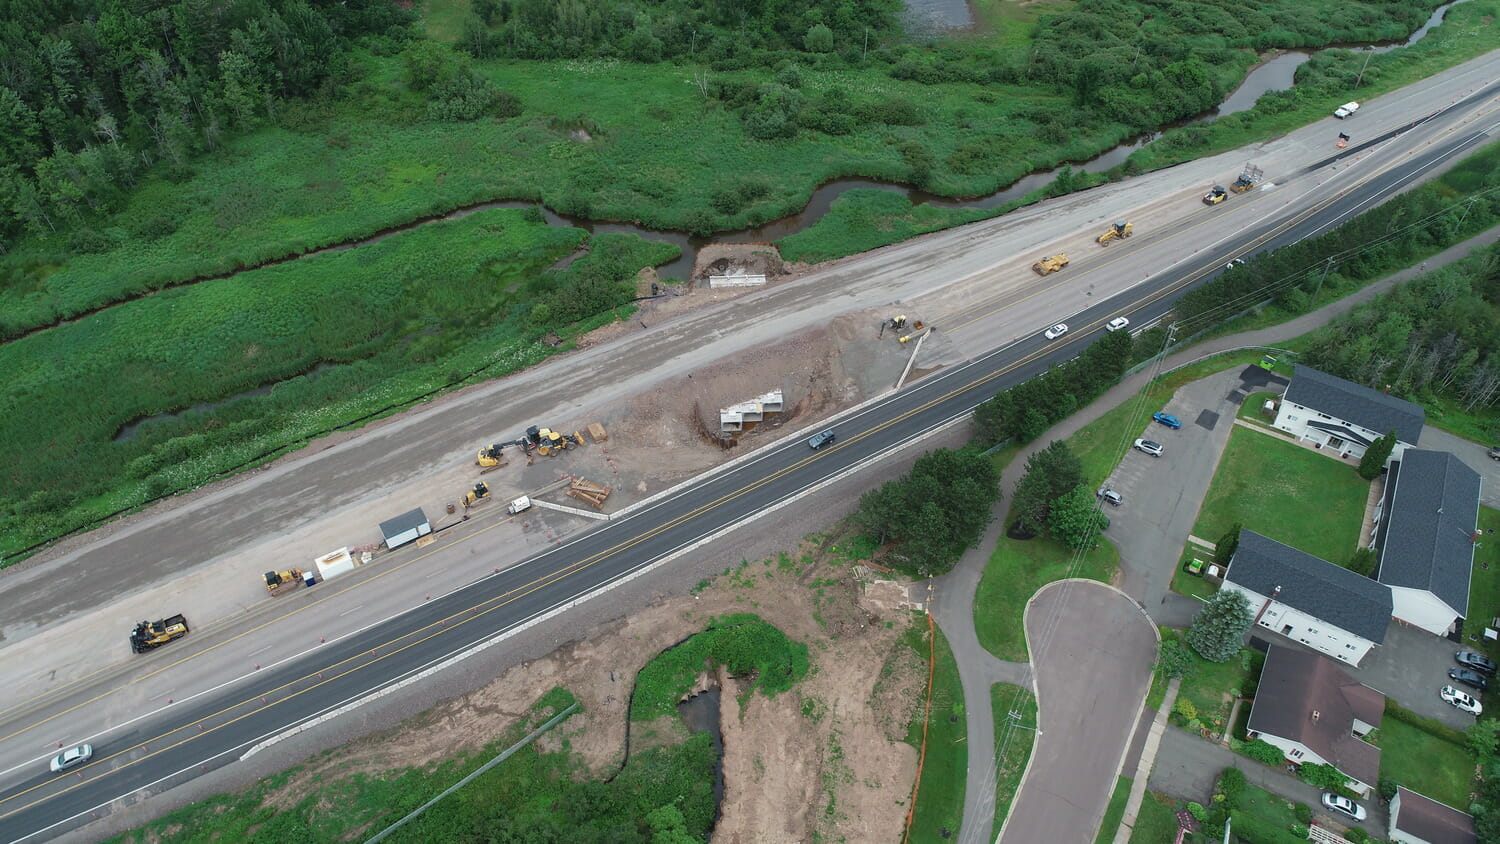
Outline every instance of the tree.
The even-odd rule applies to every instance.
[[[1348,570],[1367,576],[1373,576],[1380,555],[1372,548],[1358,548],[1350,557],[1345,565]]]
[[[1220,589],[1210,601],[1199,611],[1186,635],[1188,643],[1199,656],[1212,662],[1226,663],[1240,652],[1242,635],[1254,622],[1248,601],[1242,592],[1229,589]]]
[[[1378,439],[1367,448],[1358,468],[1358,475],[1367,480],[1373,480],[1380,476],[1388,459],[1392,453],[1397,441],[1396,433],[1392,431]]]
[[[1494,757],[1500,745],[1500,720],[1492,718],[1478,719],[1472,728],[1468,731],[1465,748],[1471,757],[1482,764]]]
[[[1214,562],[1222,567],[1227,568],[1232,557],[1237,548],[1242,528],[1241,523],[1235,523],[1218,541],[1215,546]]]
[[[1173,639],[1163,642],[1160,648],[1158,658],[1152,669],[1162,672],[1167,679],[1192,676],[1196,671],[1197,666],[1189,650],[1179,641]]]
[[[1054,501],[1084,482],[1084,477],[1081,462],[1061,440],[1052,443],[1028,458],[1025,474],[1017,486],[1011,509],[1012,522],[1025,532],[1036,534],[1044,533],[1049,528],[1049,515]]]
[[[1095,497],[1086,486],[1078,485],[1052,502],[1048,519],[1048,527],[1051,534],[1069,547],[1076,550],[1091,548],[1104,528],[1105,517],[1100,511]]]
[[[819,53],[827,53],[832,52],[834,44],[834,38],[832,30],[824,24],[815,24],[808,30],[804,39],[804,45],[808,52]]]
[[[990,519],[990,510],[999,497],[999,476],[991,461],[976,451],[939,449],[919,457],[908,476],[890,481],[862,496],[854,519],[883,544],[896,543],[896,555],[906,560],[898,565],[915,576],[925,577],[947,572],[967,548],[977,543]]]

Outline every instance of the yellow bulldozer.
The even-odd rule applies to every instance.
[[[481,474],[492,471],[508,464],[508,460],[503,457],[503,448],[510,443],[494,443],[478,451],[475,464],[481,467]]]
[[[303,584],[305,575],[304,571],[298,568],[292,568],[284,571],[268,571],[264,573],[263,578],[268,592],[274,596],[295,588]]]
[[[1132,236],[1133,230],[1133,224],[1126,221],[1116,221],[1102,234],[1096,239],[1099,244],[1106,247],[1111,242],[1118,239],[1123,239]]]
[[[471,491],[465,494],[463,501],[463,505],[466,510],[483,502],[489,500],[491,494],[487,485],[483,482],[476,482]]]
[[[584,444],[583,438],[580,432],[575,432],[571,435],[546,428],[538,428],[534,427],[528,431],[528,436],[536,445],[538,453],[545,457]]]
[[[1065,267],[1069,264],[1069,257],[1065,254],[1061,254],[1045,257],[1032,265],[1032,269],[1040,275],[1045,276],[1057,271]]]

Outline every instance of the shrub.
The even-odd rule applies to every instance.
[[[1235,767],[1228,767],[1221,772],[1218,784],[1218,790],[1224,795],[1226,803],[1232,808],[1238,808],[1240,798],[1246,785],[1246,778],[1243,771]]]
[[[1244,744],[1240,750],[1248,757],[1269,765],[1281,765],[1284,759],[1284,755],[1281,749],[1261,739],[1255,739]]]
[[[1200,804],[1196,802],[1189,802],[1187,805],[1187,810],[1195,819],[1201,823],[1206,822],[1208,815],[1208,811]]]
[[[1394,799],[1400,785],[1397,781],[1384,778],[1380,778],[1378,785],[1378,793],[1382,801],[1388,802]]]
[[[1344,788],[1350,780],[1334,766],[1320,763],[1308,763],[1300,766],[1298,770],[1298,776],[1305,782],[1316,787],[1332,791]]]
[[[1357,827],[1352,827],[1345,830],[1343,835],[1346,840],[1360,844],[1365,844],[1369,839],[1369,834],[1361,828]]]
[[[1174,711],[1181,714],[1186,720],[1192,720],[1198,718],[1198,712],[1196,707],[1190,699],[1183,697],[1179,697],[1174,706]]]
[[[1313,815],[1313,811],[1311,807],[1304,803],[1298,803],[1294,804],[1294,815],[1299,822],[1303,824],[1307,824],[1311,822]]]

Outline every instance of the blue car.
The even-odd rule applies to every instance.
[[[1182,425],[1181,421],[1175,416],[1162,412],[1158,412],[1152,415],[1153,420],[1166,426],[1172,429],[1180,429]]]

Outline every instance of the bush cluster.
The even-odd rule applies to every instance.
[[[1030,442],[1051,426],[1095,398],[1117,382],[1129,365],[1132,342],[1128,332],[1110,332],[1094,342],[1077,358],[1054,367],[998,394],[978,407],[974,413],[978,441],[986,447],[1008,440],[1017,443]]]

